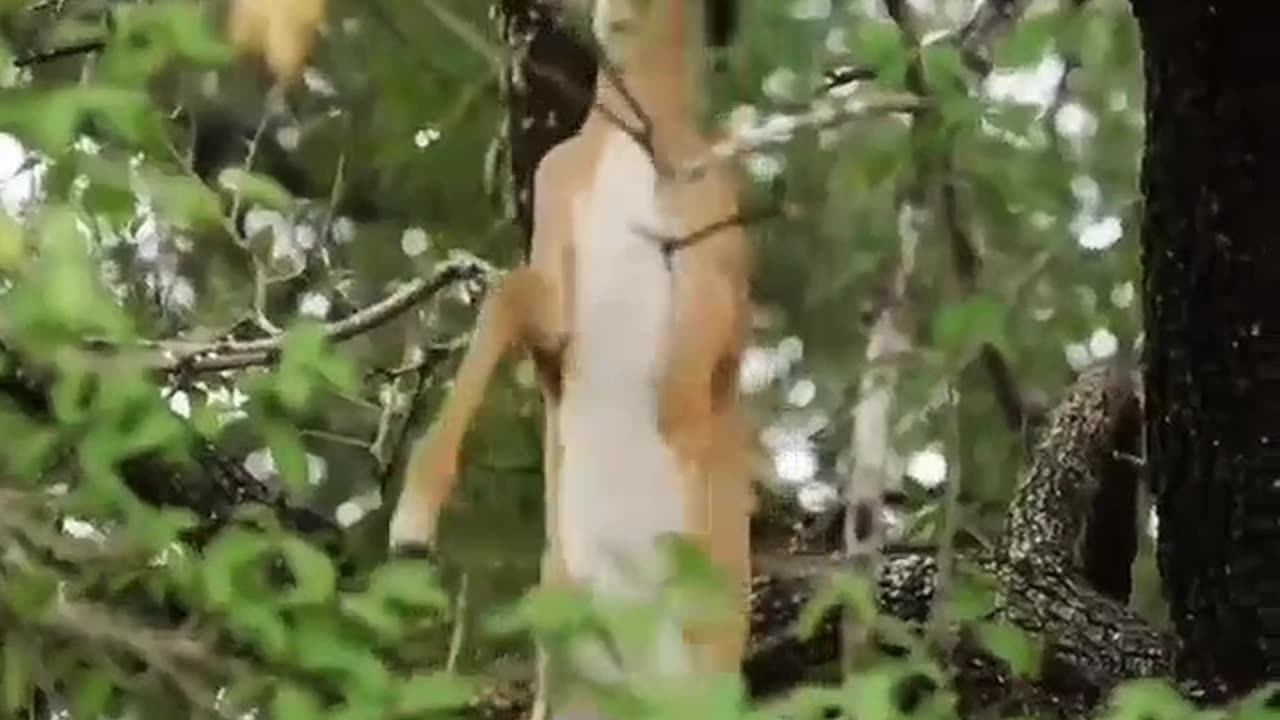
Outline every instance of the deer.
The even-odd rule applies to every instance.
[[[753,258],[743,226],[725,220],[739,216],[738,175],[730,163],[698,163],[698,172],[683,172],[712,149],[713,140],[699,129],[698,110],[704,99],[705,29],[710,5],[733,0],[573,0],[593,4],[591,29],[603,55],[590,110],[579,131],[546,153],[534,172],[532,249],[527,263],[507,272],[483,298],[470,341],[439,412],[416,444],[389,525],[391,549],[434,548],[439,517],[454,491],[464,436],[504,356],[520,348],[532,357],[543,402],[543,465],[546,523],[540,582],[547,587],[579,588],[596,597],[642,601],[660,591],[664,539],[680,538],[702,551],[732,592],[732,616],[713,623],[676,622],[657,631],[648,656],[615,666],[598,651],[582,650],[575,671],[598,678],[639,669],[672,675],[739,672],[746,641],[750,574],[749,520],[755,504],[752,476],[755,436],[738,390],[739,365],[751,331],[749,284]],[[536,717],[551,712],[547,659],[540,650]],[[565,712],[595,712],[584,702],[565,700]]]

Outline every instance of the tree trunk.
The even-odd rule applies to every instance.
[[[508,133],[516,217],[524,235],[526,255],[532,228],[533,172],[547,151],[576,132],[584,120],[594,91],[596,62],[592,49],[560,22],[560,3],[555,0],[500,0],[507,43],[517,55],[508,72]]]
[[[1142,180],[1146,204],[1142,232],[1144,278],[1147,477],[1157,491],[1160,523],[1159,562],[1174,624],[1183,645],[1178,672],[1204,687],[1211,698],[1237,694],[1280,674],[1280,306],[1280,259],[1274,204],[1280,197],[1280,44],[1274,35],[1280,4],[1258,0],[1131,0],[1141,28],[1147,88],[1147,141]]]

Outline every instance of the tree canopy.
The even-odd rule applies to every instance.
[[[70,712],[75,718],[269,715],[280,718],[428,717],[475,705],[493,687],[530,673],[529,637],[581,630],[589,616],[580,598],[534,593],[542,539],[539,402],[527,361],[505,371],[468,440],[460,501],[446,516],[440,562],[385,557],[385,520],[412,435],[431,417],[486,287],[524,253],[510,171],[513,136],[506,107],[519,48],[503,31],[500,8],[475,0],[154,0],[0,1],[0,430],[0,686],[5,714]],[[738,34],[708,76],[707,127],[726,129],[743,172],[744,218],[758,255],[754,340],[740,378],[770,460],[759,478],[766,500],[821,531],[836,521],[850,476],[888,487],[897,500],[883,510],[890,545],[977,552],[995,542],[1046,414],[1086,366],[1133,366],[1141,349],[1136,243],[1144,110],[1138,30],[1123,0],[1019,2],[789,0],[743,4]],[[896,693],[900,679],[919,672],[947,686],[949,667],[924,645],[902,658],[880,658],[849,683],[790,695],[799,716],[831,703],[874,717],[953,714],[949,693],[908,710]],[[981,580],[962,574],[946,596],[949,619],[975,623],[978,643],[1020,677],[1038,675],[1038,641],[1009,624],[980,621],[995,600]],[[776,706],[749,704],[735,685],[654,690],[661,716],[753,717]],[[1148,521],[1139,535],[1130,607],[1157,629],[1166,626]],[[1137,683],[1116,694],[1117,717],[1180,717],[1192,710],[1162,685]],[[866,589],[851,578],[816,599],[858,610]],[[691,561],[683,581],[697,589],[705,579]]]

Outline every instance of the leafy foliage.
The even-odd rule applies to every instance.
[[[435,407],[441,346],[467,329],[476,288],[464,282],[338,346],[324,325],[382,298],[395,283],[435,272],[459,250],[509,266],[519,244],[485,172],[506,115],[497,89],[503,51],[484,2],[330,0],[303,0],[236,3],[229,21],[217,2],[1,3],[0,160],[9,177],[0,188],[0,432],[0,699],[7,715],[34,711],[37,696],[79,718],[238,715],[256,708],[276,718],[434,717],[462,708],[506,654],[527,658],[530,634],[554,646],[579,632],[644,633],[658,619],[654,608],[600,608],[574,593],[526,590],[536,578],[542,532],[537,403],[527,366],[505,375],[469,445],[459,506],[445,519],[444,566],[384,557],[382,491],[392,489],[406,433]],[[1022,457],[1022,428],[1007,427],[992,383],[969,362],[988,345],[1008,363],[1026,406],[1060,393],[1071,366],[1135,353],[1135,188],[1142,124],[1135,30],[1122,1],[1097,0],[1080,12],[1041,2],[998,47],[995,73],[980,84],[946,43],[929,44],[919,59],[936,120],[922,130],[902,115],[860,117],[748,153],[748,202],[785,204],[791,211],[751,229],[762,259],[756,289],[762,323],[743,376],[776,462],[773,492],[828,499],[849,458],[848,416],[865,366],[868,318],[878,312],[889,269],[900,260],[904,197],[944,162],[962,210],[949,218],[936,198],[913,199],[923,215],[909,287],[912,344],[896,389],[891,443],[904,460],[941,453],[963,473],[958,544],[995,536]],[[711,116],[759,122],[818,103],[821,73],[848,61],[876,72],[875,88],[912,90],[913,56],[899,29],[882,11],[851,3],[751,3],[739,43],[712,89]],[[344,527],[336,548],[250,505],[229,520],[144,501],[137,489],[139,460],[160,457],[182,466],[206,440],[285,497]],[[818,717],[832,705],[869,719],[954,714],[950,690],[904,710],[900,686],[922,677],[945,689],[947,670],[923,644],[905,658],[882,658],[835,688],[800,688],[783,702],[792,717]],[[734,680],[633,688],[650,717],[764,717]],[[957,583],[947,611],[1018,675],[1036,676],[1041,646],[1013,627],[983,621],[994,599],[980,584]],[[260,358],[201,374],[166,361],[166,349],[258,338],[277,343]],[[901,521],[903,540],[938,540],[936,477],[907,464],[911,504]],[[1139,682],[1114,696],[1111,717],[1185,717],[1195,713],[1160,685]],[[877,618],[865,578],[838,578],[805,616],[810,629],[837,604],[894,632],[891,619]],[[713,607],[717,581],[699,559],[681,556],[668,611]],[[939,1],[919,17],[923,34],[958,26],[969,3]],[[938,392],[959,387],[963,444],[949,440]],[[37,409],[9,392],[10,379],[46,383],[49,406]],[[983,261],[974,278],[959,267],[956,223]],[[255,60],[238,56],[231,43],[265,58],[287,85],[269,85]],[[1134,603],[1159,618],[1158,592],[1149,580]],[[91,40],[94,51],[51,56],[49,50]],[[1239,715],[1263,715],[1266,704],[1249,701]]]

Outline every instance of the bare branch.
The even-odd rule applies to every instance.
[[[993,65],[992,53],[994,45],[1009,34],[1030,5],[1032,0],[984,0],[977,8],[971,18],[959,31],[957,41],[966,62],[974,71],[983,76],[991,72]]]
[[[282,335],[253,340],[227,340],[211,342],[193,342],[178,340],[152,341],[140,344],[141,348],[149,351],[140,360],[146,368],[169,373],[199,373],[241,368],[272,363],[278,355],[285,339]],[[390,321],[405,311],[457,282],[486,279],[496,271],[475,257],[461,256],[447,262],[430,278],[411,280],[385,298],[342,319],[324,325],[324,333],[330,341],[341,342],[374,329]],[[93,349],[103,351],[118,351],[122,348],[99,342],[92,342]]]
[[[839,91],[833,91],[829,97],[816,100],[807,110],[794,114],[778,114],[769,117],[764,123],[715,143],[707,153],[684,166],[679,176],[685,179],[695,179],[716,163],[734,159],[748,153],[787,143],[800,131],[825,129],[840,126],[853,119],[871,115],[920,112],[926,108],[926,102],[916,95],[907,93],[853,94],[840,92],[850,86],[842,86]]]
[[[91,40],[36,52],[13,59],[14,67],[23,68],[55,61],[61,59],[99,52],[105,49],[106,45],[105,40]]]

